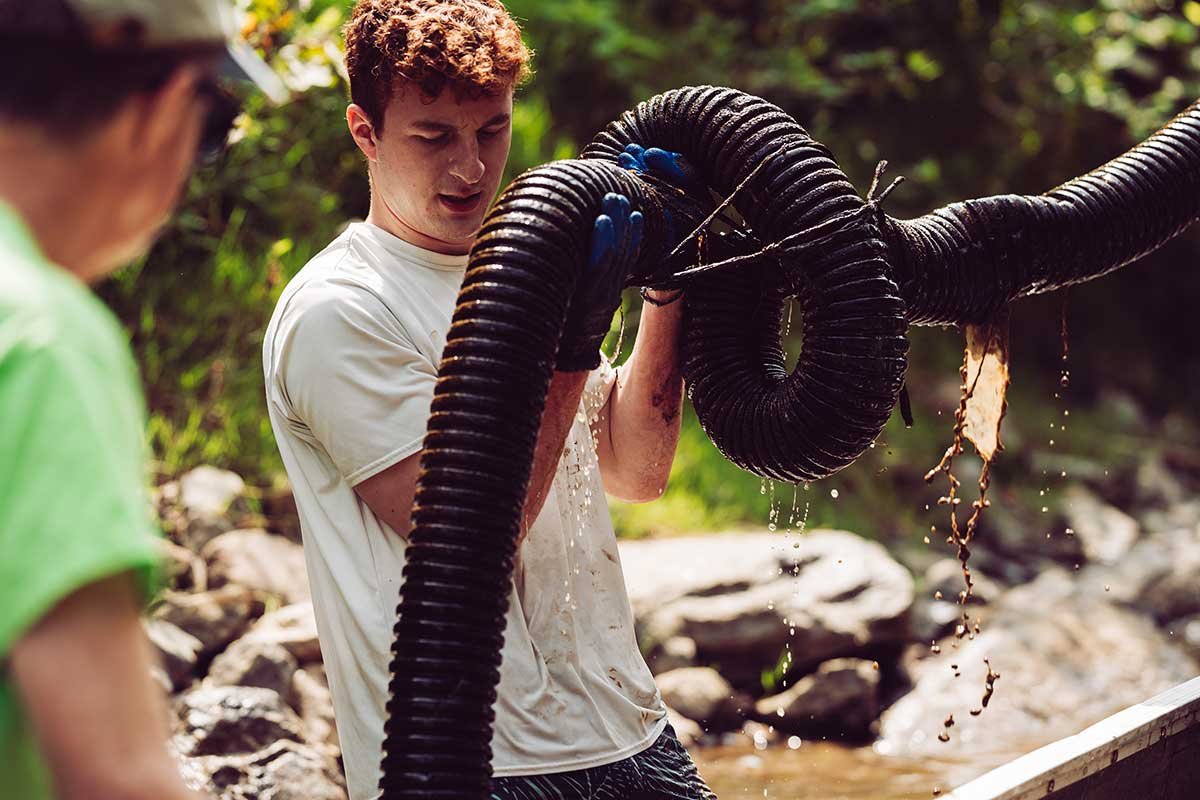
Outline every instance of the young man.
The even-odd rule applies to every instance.
[[[528,72],[528,55],[517,26],[498,0],[359,0],[345,31],[352,100],[347,112],[349,132],[367,160],[372,205],[366,222],[353,224],[294,278],[276,307],[264,344],[264,369],[271,422],[297,498],[321,642],[331,686],[351,797],[358,800],[378,797],[390,649],[420,454],[440,357],[475,233],[499,186],[509,149],[513,91]],[[639,502],[658,498],[665,486],[678,436],[682,385],[679,362],[680,304],[645,306],[633,355],[617,374],[600,359],[599,347],[617,300],[595,293],[608,308],[577,307],[587,292],[575,294],[539,434],[506,628],[493,743],[495,798],[711,798],[670,727],[653,679],[639,653],[604,492]],[[625,199],[610,195],[597,225],[585,286],[629,266],[638,238],[620,236],[638,227]]]
[[[0,797],[24,800],[178,800],[190,798],[165,747],[168,734],[166,702],[150,679],[151,654],[139,622],[140,607],[153,583],[155,552],[145,485],[143,399],[124,331],[87,286],[147,249],[179,195],[207,129],[223,142],[234,108],[215,101],[211,79],[227,48],[219,0],[36,0],[0,0],[0,242],[0,592]]]

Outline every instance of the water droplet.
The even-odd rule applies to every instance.
[[[830,496],[834,499],[838,499],[839,495],[839,491],[835,488],[830,490]]]
[[[787,743],[788,748],[792,750],[796,750],[800,748],[802,744],[801,738],[793,735],[788,738]]]
[[[785,716],[785,712],[784,708],[781,707],[777,709],[776,714],[778,717],[782,718]]]

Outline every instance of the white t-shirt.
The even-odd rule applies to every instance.
[[[328,673],[351,798],[377,798],[393,625],[407,543],[375,515],[351,488],[421,449],[437,370],[468,258],[424,251],[368,223],[356,223],[312,259],[286,288],[274,312],[263,345],[268,413],[298,505],[321,647]],[[534,775],[583,769],[617,761],[649,747],[666,725],[665,709],[639,648],[589,425],[611,390],[615,372],[606,364],[591,375],[544,507],[525,540],[517,560],[508,614],[493,741],[493,765],[496,776]]]

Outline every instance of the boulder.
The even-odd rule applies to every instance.
[[[881,719],[880,753],[919,757],[970,754],[972,758],[1019,743],[1026,751],[1071,733],[1196,675],[1197,665],[1146,619],[1115,604],[1078,582],[1066,570],[1049,570],[1033,582],[1013,589],[984,611],[983,631],[973,639],[943,641],[940,653],[909,664],[914,689],[885,711]],[[987,681],[986,657],[997,674],[989,705],[977,718],[968,712],[981,707]],[[949,715],[955,717],[948,745],[937,740]]]
[[[174,738],[175,749],[182,755],[190,757],[252,753],[283,739],[303,742],[303,722],[275,691],[255,687],[207,685],[182,694],[176,701],[180,727]]]
[[[719,731],[737,728],[752,705],[749,698],[737,692],[716,670],[706,667],[690,667],[669,671],[655,677],[665,704],[682,716],[700,723],[705,730]]]
[[[208,566],[209,585],[215,588],[230,583],[238,584],[278,596],[287,604],[308,600],[310,595],[303,549],[299,544],[260,529],[231,530],[214,538],[205,545],[201,553]]]
[[[157,492],[161,511],[177,541],[196,553],[213,538],[236,527],[234,519],[248,510],[245,504],[246,487],[242,478],[234,473],[207,466],[201,466],[186,473],[177,481],[162,485]]]
[[[941,599],[956,605],[960,594],[966,588],[961,564],[956,558],[942,558],[930,565],[924,573],[924,590],[927,595],[936,600]],[[973,565],[971,565],[972,591],[969,604],[985,604],[995,601],[1003,591],[1002,587]],[[940,592],[941,598],[936,597]]]
[[[1028,508],[1021,497],[1006,495],[1001,491],[981,517],[976,537],[972,544],[971,564],[1002,578],[1009,584],[1023,583],[1034,578],[1041,570],[1054,564],[1070,567],[1085,560],[1082,543],[1079,537],[1066,534],[1064,525],[1050,513],[1050,498],[1038,498],[1049,511],[1043,513],[1037,508]]]
[[[1134,503],[1140,508],[1167,508],[1184,502],[1187,498],[1187,491],[1167,466],[1162,455],[1158,453],[1148,453],[1141,459],[1134,476]]]
[[[181,770],[190,788],[206,793],[215,791],[217,800],[346,800],[347,796],[344,781],[336,762],[313,748],[286,739],[274,743],[254,753],[225,756],[214,755],[181,759]]]
[[[235,641],[211,662],[206,680],[209,685],[244,686],[265,688],[274,691],[290,704],[294,705],[293,677],[298,667],[296,658],[281,644],[249,637],[244,637]]]
[[[202,645],[200,640],[176,626],[162,619],[152,618],[143,620],[143,626],[150,642],[158,657],[159,662],[167,679],[170,690],[177,691],[190,683],[194,675]]]
[[[246,686],[200,686],[182,694],[174,701],[180,724],[174,739],[175,750],[183,756],[227,756],[234,753],[253,753],[281,739],[304,741],[304,723],[278,694],[266,688]]]
[[[153,611],[153,616],[175,625],[201,642],[200,658],[214,654],[243,633],[249,626],[259,607],[250,590],[240,586],[230,585],[216,590],[191,594],[172,592],[164,593],[161,604]]]
[[[697,662],[719,664],[723,675],[745,689],[757,684],[762,670],[775,667],[785,647],[789,648],[795,669],[803,671],[832,658],[898,651],[911,637],[909,613],[915,597],[912,576],[879,545],[847,532],[826,530],[786,538],[781,534],[739,533],[705,537],[622,542],[621,552],[626,578],[642,638],[653,647],[679,636],[695,641]]]
[[[1060,504],[1064,525],[1064,533],[1077,537],[1080,541],[1083,554],[1088,561],[1109,564],[1116,563],[1124,557],[1136,542],[1139,534],[1138,522],[1122,511],[1104,502],[1089,490],[1077,484],[1067,488]]]
[[[246,637],[257,641],[275,643],[281,645],[291,653],[300,665],[304,665],[322,661],[315,618],[311,602],[306,601],[283,607],[260,618],[249,631]]]
[[[924,643],[926,647],[932,642],[952,632],[960,618],[961,612],[960,606],[955,602],[927,597],[923,594],[917,598],[912,611],[912,632],[915,640]]]
[[[237,638],[249,627],[260,606],[249,589],[229,585],[220,589],[192,594],[183,594],[178,591],[169,591],[163,594],[162,604],[155,609],[154,615],[156,619],[166,620],[200,640],[200,657],[210,656]]]
[[[166,586],[175,590],[203,591],[207,589],[207,566],[202,558],[188,549],[165,538],[154,538]]]
[[[304,722],[306,734],[306,741],[328,755],[335,758],[340,755],[340,744],[337,733],[332,697],[322,668],[319,664],[308,668],[297,670],[293,677],[293,696],[296,700],[295,707]]]
[[[754,712],[757,719],[785,733],[834,736],[841,735],[859,738],[867,736],[879,713],[880,671],[875,663],[859,659],[838,659],[823,663],[816,672],[802,678],[793,686],[780,694],[760,699],[755,705]]]
[[[673,636],[655,647],[647,658],[647,663],[653,673],[657,674],[677,669],[693,666],[696,660],[696,644],[691,638],[680,636]]]
[[[1200,613],[1200,527],[1159,532],[1144,537],[1116,564],[1087,566],[1080,574],[1081,582],[1091,593],[1151,615],[1161,624],[1195,613]]]
[[[1200,614],[1194,614],[1174,620],[1163,627],[1169,637],[1180,646],[1194,659],[1200,662]]]

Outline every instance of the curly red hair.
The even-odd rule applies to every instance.
[[[384,112],[400,79],[415,83],[427,98],[436,98],[448,87],[459,97],[477,97],[498,93],[525,80],[530,74],[531,51],[524,44],[519,26],[499,0],[358,0],[344,29],[347,69],[350,79],[352,101],[362,107],[380,131]]]

